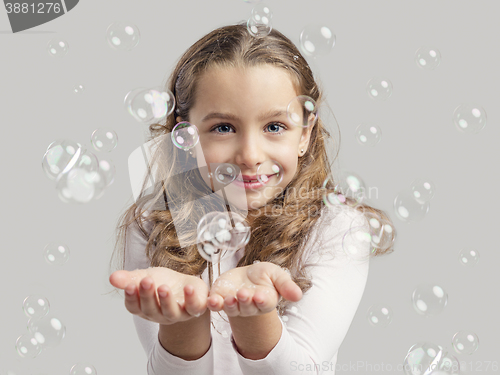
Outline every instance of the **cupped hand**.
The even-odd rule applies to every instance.
[[[291,301],[296,302],[302,298],[302,292],[299,286],[293,282],[288,272],[273,263],[265,262],[259,262],[248,266],[238,267],[228,271],[219,276],[210,289],[210,294],[208,300],[208,308],[212,311],[217,311],[224,310],[229,317],[240,316],[245,317],[265,314],[275,309],[279,301],[279,296]]]
[[[186,275],[164,267],[153,267],[146,269],[137,269],[133,271],[119,270],[111,274],[109,278],[110,283],[117,288],[125,290],[125,306],[129,312],[151,321],[168,325],[198,317],[206,311],[207,307],[208,287],[204,281],[196,276]]]

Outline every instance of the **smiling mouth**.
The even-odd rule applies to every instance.
[[[260,182],[260,181],[256,179],[249,180],[237,178],[234,180],[241,182],[251,183]],[[277,175],[278,174],[270,174],[268,175],[261,175],[261,179],[263,182],[267,182],[269,179],[270,178]]]

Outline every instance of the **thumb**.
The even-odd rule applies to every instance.
[[[300,288],[291,278],[290,274],[280,267],[276,267],[270,276],[275,288],[281,296],[287,300],[294,302],[299,301],[302,297],[302,292]]]

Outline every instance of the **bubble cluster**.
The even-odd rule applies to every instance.
[[[175,106],[175,99],[172,93],[168,89],[152,88],[149,89],[139,88],[131,91],[127,94],[124,100],[125,107],[127,110],[137,121],[145,123],[159,120],[171,114]]]
[[[438,67],[441,61],[441,55],[439,50],[435,48],[425,47],[420,47],[415,54],[415,61],[418,67],[429,70],[432,70]]]
[[[47,48],[49,55],[55,57],[60,58],[64,57],[67,53],[69,49],[69,45],[68,44],[65,40],[58,38],[60,37],[55,37],[57,38],[54,38],[48,43]]]
[[[388,99],[392,95],[393,87],[392,82],[385,78],[376,77],[369,80],[367,84],[367,91],[369,96],[373,99],[382,101]]]
[[[409,350],[405,358],[403,367],[405,375],[414,375],[435,374],[442,373],[451,375],[460,373],[460,366],[458,360],[444,348],[429,342],[421,342],[413,345]]]
[[[445,290],[439,285],[428,283],[424,283],[417,286],[413,292],[412,297],[413,309],[419,314],[428,317],[434,316],[441,313],[447,305],[448,296]]]
[[[171,133],[171,138],[174,145],[178,148],[184,150],[190,150],[198,144],[199,140],[199,134],[198,129],[195,125],[185,121],[176,124]]]
[[[252,36],[257,37],[262,37],[267,35],[271,32],[272,28],[272,21],[273,13],[267,5],[263,4],[258,4],[253,8],[250,16],[247,22],[247,29]]]
[[[140,34],[139,30],[135,24],[123,22],[113,23],[114,24],[109,25],[106,31],[106,39],[110,47],[115,50],[131,50],[137,46],[140,40]]]
[[[466,331],[459,331],[453,336],[452,341],[452,345],[455,350],[458,354],[465,354],[470,355],[474,353],[478,349],[479,345],[479,341],[478,337],[474,332]]]
[[[335,44],[336,38],[330,28],[324,25],[314,24],[310,24],[301,31],[300,38],[300,48],[303,54],[307,56],[314,57],[324,56],[331,52]]]
[[[239,214],[232,212],[219,212],[218,211],[208,213],[201,218],[197,227],[197,247],[201,256],[208,261],[214,263],[220,262],[224,256],[231,257],[236,250],[246,245],[250,238],[250,227],[244,218]]]
[[[479,261],[480,255],[477,249],[469,247],[465,247],[460,250],[458,255],[458,259],[461,264],[467,267],[474,267],[477,263]]]
[[[460,104],[455,110],[453,114],[453,120],[456,127],[460,132],[476,134],[483,130],[486,124],[487,116],[485,110],[480,106],[476,104]]]
[[[313,99],[308,96],[304,95],[300,95],[291,100],[287,106],[287,114],[288,118],[294,126],[305,128],[314,125],[317,119],[318,115],[318,108],[316,103]]]
[[[361,145],[374,146],[380,142],[382,134],[381,129],[377,125],[373,125],[362,123],[356,128],[355,133],[355,138]]]
[[[373,304],[368,310],[367,314],[367,318],[370,324],[375,327],[379,327],[383,328],[388,326],[392,322],[393,318],[393,314],[392,309],[388,306],[380,304]]]
[[[111,129],[104,128],[101,128],[94,130],[91,136],[91,143],[95,150],[103,152],[110,152],[116,148],[118,141],[118,137],[115,131]]]
[[[70,251],[67,245],[57,242],[50,242],[45,246],[44,251],[44,258],[48,264],[53,265],[60,266],[65,264],[68,260],[70,255]]]

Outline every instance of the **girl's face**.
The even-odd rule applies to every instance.
[[[240,167],[240,175],[256,176],[258,167],[264,162],[273,160],[280,163],[283,169],[283,180],[277,185],[266,184],[256,189],[247,189],[236,182],[227,186],[226,191],[237,186],[241,196],[246,197],[244,204],[239,207],[250,210],[260,208],[284,190],[297,171],[298,157],[306,152],[312,127],[306,128],[294,126],[287,117],[287,104],[298,95],[287,72],[282,69],[267,65],[245,69],[239,68],[212,68],[201,77],[197,86],[194,104],[189,113],[189,121],[199,129],[200,143],[206,163],[214,174],[212,163],[230,163]],[[203,176],[207,185],[211,186],[209,176]],[[267,174],[273,172],[269,169],[259,171]],[[276,178],[269,180],[277,182]]]

